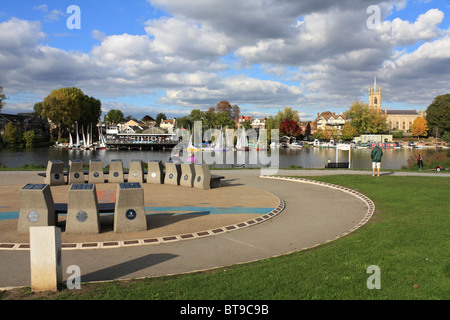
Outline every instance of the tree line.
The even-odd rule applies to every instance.
[[[100,100],[86,95],[77,87],[55,89],[42,101],[34,104],[34,110],[37,115],[52,122],[56,128],[58,140],[75,125],[86,128],[99,122],[102,113]],[[369,133],[375,134],[388,132],[386,117],[380,112],[370,109],[368,105],[360,102],[354,102],[344,114],[347,120],[340,133],[340,139],[349,140],[358,135]],[[425,119],[418,117],[411,127],[412,135],[425,136],[429,134],[450,142],[450,93],[436,97],[427,109]],[[211,128],[236,128],[236,124],[240,115],[240,108],[236,105],[231,105],[227,100],[221,100],[216,106],[204,111],[197,109],[191,110],[190,114],[176,119],[177,127],[189,129],[194,127],[195,121],[201,121],[204,130]],[[271,129],[279,129],[281,135],[299,138],[305,136],[311,136],[308,130],[309,124],[304,131],[299,126],[300,117],[297,111],[289,107],[285,107],[274,116],[265,117],[265,127],[270,138]],[[117,124],[132,118],[132,116],[124,117],[122,111],[113,108],[105,117],[103,121]],[[317,131],[312,138],[327,139],[338,136],[337,132],[327,129]],[[6,144],[11,144],[15,135],[14,128],[7,127],[1,140]],[[28,145],[32,145],[34,137],[32,133],[25,133],[22,138]],[[2,93],[4,88],[0,87],[0,113],[7,97]],[[165,113],[159,113],[156,118],[157,127],[166,118]],[[242,126],[247,129],[251,128],[251,121],[243,121]],[[146,116],[143,120],[148,120],[152,117]]]

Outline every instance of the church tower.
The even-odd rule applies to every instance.
[[[369,86],[368,96],[369,104],[369,108],[371,109],[373,108],[381,112],[382,111],[381,106],[381,85],[377,86],[376,81],[376,76],[374,79],[374,83],[373,87]]]

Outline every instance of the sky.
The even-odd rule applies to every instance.
[[[113,108],[139,119],[148,114],[153,117],[162,112],[169,118],[186,116],[194,109],[206,110],[223,100],[239,106],[242,114],[260,118],[273,115],[287,107],[297,110],[301,120],[315,120],[317,114],[326,111],[343,113],[356,101],[368,102],[367,93],[375,78],[382,87],[382,107],[389,109],[407,109],[426,110],[436,96],[450,92],[450,2],[446,0],[239,0],[82,0],[22,0],[12,1],[0,0],[0,84],[7,99],[2,113],[31,112],[35,103],[41,101],[55,89],[76,86],[86,94],[101,100],[103,115]]]

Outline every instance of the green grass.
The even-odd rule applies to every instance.
[[[363,175],[337,175],[311,178],[345,186],[357,190],[371,198],[376,206],[375,215],[367,224],[353,233],[328,244],[304,251],[251,263],[184,275],[97,284],[82,284],[82,290],[62,290],[58,293],[45,295],[23,294],[23,298],[68,299],[141,299],[164,300],[189,299],[240,300],[295,300],[299,299],[316,300],[338,300],[342,299],[373,300],[448,300],[450,296],[450,241],[449,221],[450,179],[445,177],[405,177],[387,176],[375,177]],[[381,271],[381,289],[368,290],[366,283],[370,274],[365,272],[370,265],[378,265]],[[6,291],[1,298],[7,299],[12,296]]]

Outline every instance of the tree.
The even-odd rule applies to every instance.
[[[357,134],[357,133],[356,129],[352,126],[350,122],[346,122],[343,127],[342,129],[341,136],[342,140],[347,141],[352,140]]]
[[[14,147],[18,144],[21,139],[20,134],[12,123],[8,122],[10,123],[7,123],[4,129],[3,139],[3,143],[8,147]]]
[[[411,126],[411,132],[413,136],[418,136],[416,137],[423,136],[427,136],[428,130],[427,122],[424,118],[420,117],[417,117]]]
[[[1,114],[2,107],[3,107],[5,103],[2,101],[6,100],[6,96],[2,93],[3,89],[4,88],[0,86],[0,112]]]
[[[122,111],[118,109],[111,109],[107,114],[104,119],[105,122],[108,121],[113,124],[117,124],[121,123],[125,121],[125,119],[124,115]]]
[[[379,133],[383,133],[387,131],[387,127],[386,118],[382,113],[374,109],[370,109],[368,105],[360,102],[354,102],[348,111],[345,112],[346,118],[350,120],[351,126],[356,130],[356,134],[358,135],[370,133],[375,134]]]
[[[157,117],[156,118],[156,126],[159,127],[162,121],[162,120],[166,120],[167,118],[165,114],[163,113],[158,113]]]
[[[429,105],[426,111],[426,120],[429,128],[431,132],[436,133],[442,136],[445,131],[450,131],[450,94],[446,94],[435,97],[434,101]]]
[[[289,107],[285,107],[283,111],[280,110],[275,117],[275,121],[279,123],[283,122],[285,119],[289,119],[299,123],[300,119],[297,111]]]
[[[235,122],[237,121],[240,115],[240,108],[236,105],[231,106],[231,105],[228,101],[224,100],[223,100],[218,103],[217,103],[216,107],[214,111],[219,113],[223,112],[227,112],[230,116]]]
[[[298,125],[296,121],[290,119],[286,119],[280,123],[280,134],[284,136],[294,137],[298,137],[302,134],[302,130],[301,129]]]
[[[36,136],[34,131],[32,130],[28,131],[23,134],[23,139],[25,143],[27,149],[28,148],[33,148]]]
[[[50,120],[58,127],[58,139],[62,138],[61,137],[63,127],[68,127],[72,125],[76,122],[85,126],[86,127],[91,124],[96,124],[100,118],[101,112],[101,101],[86,95],[79,89],[73,87],[71,88],[63,88],[54,90],[41,102],[36,103],[34,107],[36,112],[41,116]]]

